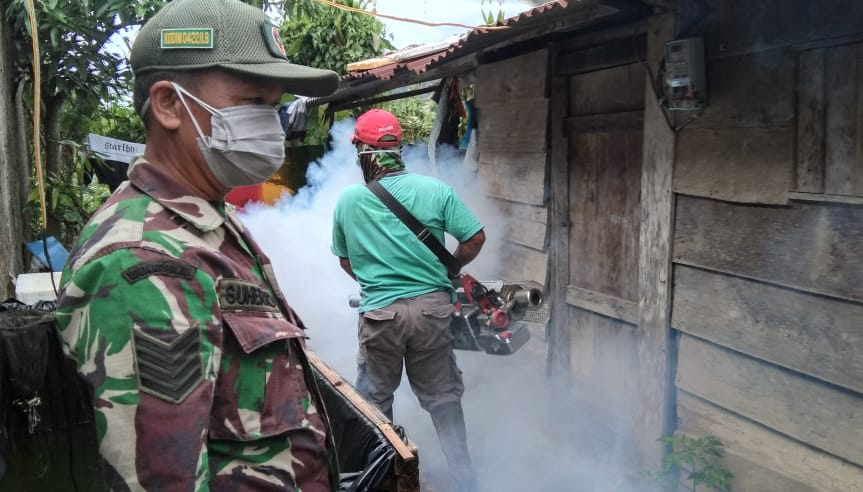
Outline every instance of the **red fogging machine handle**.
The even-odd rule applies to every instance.
[[[493,298],[493,291],[491,291],[469,274],[461,274],[460,276],[465,295],[468,301],[477,305],[489,318],[493,326],[497,328],[505,328],[509,323],[509,317],[507,313],[499,309]]]

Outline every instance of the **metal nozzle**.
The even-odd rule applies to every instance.
[[[503,288],[501,293],[506,303],[504,308],[513,320],[520,320],[524,318],[526,310],[539,308],[543,302],[543,295],[541,290],[535,288],[525,289],[518,285],[508,285]]]

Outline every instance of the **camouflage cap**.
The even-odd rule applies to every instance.
[[[283,81],[286,92],[309,96],[324,96],[333,93],[338,87],[339,77],[335,72],[289,63],[276,26],[271,23],[263,11],[239,0],[174,0],[165,5],[141,28],[132,46],[130,60],[134,75],[161,70],[196,70],[216,67],[241,74]]]

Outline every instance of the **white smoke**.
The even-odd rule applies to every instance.
[[[469,443],[482,491],[622,491],[618,472],[598,465],[597,455],[585,455],[583,449],[598,419],[573,412],[574,405],[565,396],[578,389],[554,390],[545,377],[544,341],[535,340],[511,356],[492,356],[477,352],[457,351],[458,364],[462,370],[466,389],[463,399]],[[309,347],[346,379],[355,382],[357,343],[357,311],[347,305],[349,296],[358,294],[358,285],[339,268],[338,258],[330,252],[332,213],[339,193],[348,185],[362,181],[353,145],[348,141],[355,122],[343,119],[332,127],[332,149],[310,166],[307,175],[308,184],[293,197],[285,195],[276,206],[249,205],[241,216],[274,265],[283,293],[308,327]],[[463,270],[481,280],[508,279],[499,248],[507,234],[507,220],[488,199],[476,172],[476,163],[465,164],[458,150],[441,147],[434,166],[436,176],[451,185],[483,224],[488,239],[479,257]],[[446,491],[447,468],[428,414],[421,409],[405,378],[395,395],[394,420],[419,448],[422,490]],[[425,145],[404,147],[403,156],[409,173],[432,174]],[[622,442],[587,443],[609,457],[605,462],[614,462]],[[454,239],[448,238],[448,249],[454,250]]]

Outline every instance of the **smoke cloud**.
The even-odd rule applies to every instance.
[[[567,397],[578,389],[553,387],[546,378],[545,341],[537,337],[512,356],[493,356],[477,352],[457,351],[458,362],[463,374],[466,390],[463,400],[471,452],[482,490],[491,492],[540,491],[624,491],[622,480],[614,465],[625,442],[591,442],[597,420],[574,410],[577,405]],[[354,121],[344,120],[334,124],[332,149],[308,168],[307,185],[294,196],[285,195],[275,206],[249,204],[240,216],[273,262],[283,293],[308,327],[308,346],[350,382],[356,381],[357,311],[347,305],[350,296],[359,294],[359,286],[339,268],[337,257],[330,252],[332,213],[340,190],[363,179],[350,138]],[[484,225],[488,240],[479,257],[464,270],[480,280],[507,279],[499,249],[508,232],[507,220],[487,198],[473,165],[465,165],[461,153],[451,148],[440,147],[434,167],[429,163],[425,146],[406,146],[402,152],[409,172],[434,175],[451,185]],[[422,491],[446,492],[447,468],[428,413],[421,409],[405,378],[396,393],[394,419],[419,448]],[[452,251],[456,243],[449,237],[447,247]]]

